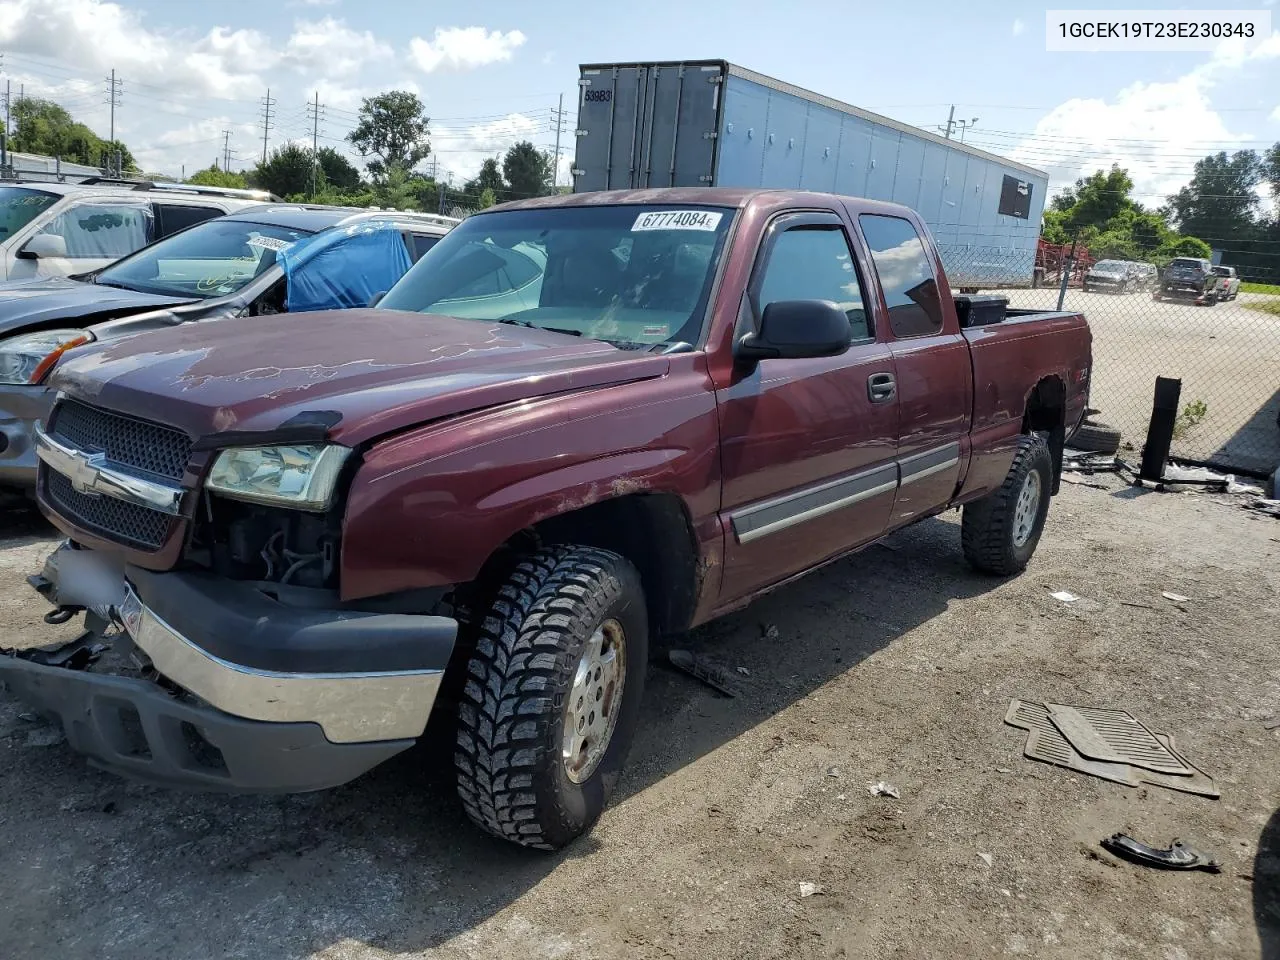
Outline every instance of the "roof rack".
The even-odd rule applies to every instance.
[[[260,190],[219,187],[178,182],[152,181],[102,176],[90,176],[77,181],[75,185],[115,185],[128,186],[135,190],[146,191],[157,190],[258,200],[265,202],[283,202],[280,197],[268,191]]]

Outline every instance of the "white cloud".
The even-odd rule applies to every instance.
[[[393,57],[393,50],[389,45],[376,39],[370,31],[358,32],[348,27],[344,21],[327,16],[320,21],[298,21],[286,45],[283,60],[301,71],[318,73],[328,77],[341,77],[354,75],[370,60]]]
[[[134,81],[160,85],[172,93],[224,97],[243,97],[261,91],[263,84],[258,71],[271,68],[279,59],[268,38],[254,29],[231,30],[220,27],[197,39],[165,35],[147,29],[138,14],[102,0],[65,0],[55,4],[44,0],[0,0],[0,46],[17,54],[47,58],[74,65],[77,70],[100,72],[116,69],[118,74]]]
[[[1025,22],[1020,18],[1016,18],[1012,24],[1012,36],[1018,36],[1025,32],[1026,26]]]
[[[1109,98],[1074,98],[1059,105],[1037,123],[1032,134],[1009,153],[1011,158],[1049,172],[1051,192],[1068,185],[1079,177],[1116,163],[1130,171],[1138,201],[1155,206],[1189,179],[1195,158],[1220,149],[1245,148],[1254,137],[1231,129],[1213,105],[1209,94],[1219,82],[1246,66],[1280,57],[1280,34],[1274,34],[1250,50],[1235,42],[1223,44],[1203,63],[1182,76],[1168,82],[1136,82]]]
[[[1277,106],[1270,115],[1270,119],[1277,122],[1280,122],[1280,106]]]
[[[521,31],[488,31],[482,26],[437,28],[431,41],[416,36],[410,40],[410,57],[417,67],[427,74],[442,68],[460,70],[472,69],[496,62],[510,60],[515,50],[527,40]]]
[[[301,6],[310,7],[324,7],[337,5],[341,0],[290,0],[288,6],[295,7]]]

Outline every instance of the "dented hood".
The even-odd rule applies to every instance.
[[[218,434],[269,434],[292,422],[324,422],[333,441],[355,444],[445,416],[555,393],[661,376],[669,367],[667,357],[619,349],[602,342],[527,328],[396,311],[373,309],[229,319],[209,324],[188,324],[76,350],[57,367],[50,383],[90,404],[179,427],[198,439]]]

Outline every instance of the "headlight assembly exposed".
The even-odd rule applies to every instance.
[[[310,511],[323,511],[329,507],[343,463],[352,451],[347,447],[321,444],[298,444],[224,449],[218,456],[206,482],[206,489],[227,497],[250,502],[288,507]]]
[[[92,341],[94,337],[90,331],[79,329],[53,329],[15,336],[0,342],[0,383],[13,384],[32,384],[39,383],[64,352],[72,348]]]

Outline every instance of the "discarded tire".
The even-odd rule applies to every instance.
[[[1021,438],[1018,452],[1001,487],[987,496],[964,507],[962,518],[962,544],[964,555],[971,565],[981,572],[1003,576],[1019,573],[1026,567],[1038,544],[1047,516],[1052,486],[1052,459],[1049,448],[1043,437],[1034,435]]]
[[[1067,446],[1077,450],[1107,454],[1118,452],[1122,436],[1121,431],[1107,424],[1085,421],[1068,441]]]
[[[583,546],[557,546],[534,552],[516,565],[479,629],[459,707],[455,759],[458,793],[467,815],[487,832],[521,845],[546,849],[560,848],[591,828],[614,789],[637,724],[647,658],[648,618],[639,574],[628,560],[611,552]]]

